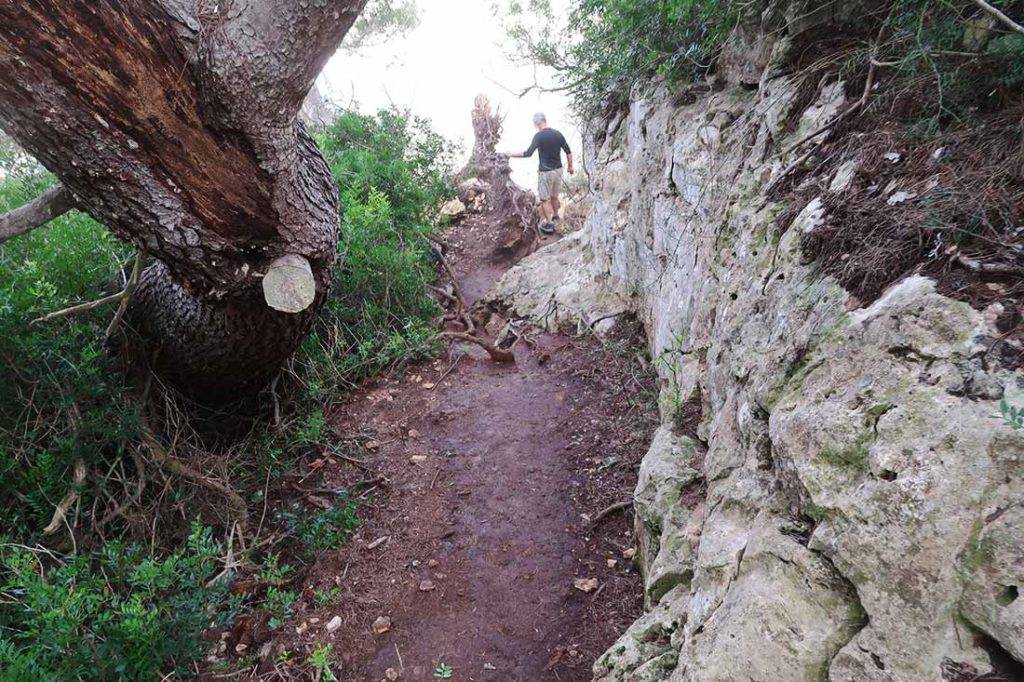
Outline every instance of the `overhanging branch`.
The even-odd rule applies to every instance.
[[[63,186],[58,184],[34,200],[20,207],[0,216],[0,244],[18,235],[28,232],[41,226],[71,210],[75,206],[72,196]]]
[[[974,0],[975,3],[985,11],[993,16],[1010,29],[1024,36],[1024,26],[1016,22],[1001,11],[984,0]]]

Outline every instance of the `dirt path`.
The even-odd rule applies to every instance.
[[[306,597],[334,590],[330,602],[313,599],[295,618],[297,632],[278,638],[277,650],[309,648],[316,642],[332,642],[345,680],[383,680],[398,673],[402,680],[433,680],[439,666],[450,666],[453,680],[587,680],[593,660],[639,612],[639,578],[621,553],[629,547],[631,516],[618,513],[591,529],[584,517],[628,497],[635,482],[635,469],[653,425],[653,385],[631,337],[610,345],[538,332],[516,347],[516,366],[494,364],[476,346],[455,346],[447,357],[357,393],[340,409],[336,431],[354,436],[371,463],[357,471],[345,464],[361,456],[325,460],[323,484],[351,486],[354,476],[382,484],[363,495],[365,525],[347,549],[321,557],[306,581]],[[448,235],[455,270],[467,298],[478,299],[508,266],[489,258],[492,238],[479,218]],[[597,579],[598,589],[587,593],[573,587],[576,579]]]

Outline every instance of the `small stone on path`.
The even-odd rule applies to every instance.
[[[386,616],[381,616],[375,620],[372,627],[374,632],[379,635],[388,632],[391,628],[391,619]]]
[[[336,631],[340,628],[342,624],[342,620],[340,616],[335,616],[326,624],[325,628],[328,633],[332,633]]]
[[[597,578],[579,578],[573,581],[575,588],[586,593],[590,593],[594,591],[598,588],[599,582]]]

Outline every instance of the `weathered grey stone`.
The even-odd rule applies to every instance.
[[[635,522],[639,546],[638,560],[645,582],[645,598],[648,604],[656,604],[668,591],[681,584],[687,586],[692,575],[692,565],[699,528],[699,519],[694,518],[695,513],[699,517],[702,500],[698,489],[703,477],[698,468],[698,446],[692,439],[675,435],[670,425],[663,425],[656,433],[650,448],[641,465],[637,487],[634,496]]]
[[[909,276],[866,308],[802,260],[801,238],[827,217],[827,200],[812,202],[794,222],[778,224],[783,207],[766,197],[766,189],[788,162],[779,152],[847,107],[841,84],[825,84],[821,98],[805,111],[791,111],[796,89],[787,77],[762,76],[757,93],[740,86],[709,93],[693,104],[677,105],[667,88],[631,102],[628,113],[585,144],[593,207],[583,233],[537,253],[505,277],[497,296],[519,314],[553,325],[587,325],[604,311],[630,310],[643,322],[662,382],[662,416],[670,418],[684,397],[700,394],[704,410],[699,432],[707,452],[663,426],[642,466],[636,494],[637,530],[648,608],[676,625],[666,646],[631,648],[628,662],[594,670],[601,680],[878,680],[938,682],[948,666],[990,671],[989,655],[974,644],[976,631],[1024,663],[1024,531],[1024,438],[999,417],[999,399],[1024,405],[1023,379],[985,351],[996,331],[997,310],[981,312],[941,295],[927,277]],[[835,192],[849,188],[855,171],[851,165],[833,177],[811,179]],[[800,120],[798,130],[787,136],[786,120]]]
[[[593,667],[594,679],[599,682],[644,682],[665,678],[651,675],[674,669],[676,655],[670,646],[671,635],[681,626],[680,615],[683,609],[673,606],[687,598],[685,588],[677,588],[668,594],[662,604],[654,608],[638,620],[598,660]]]
[[[595,278],[589,264],[591,259],[585,232],[576,232],[521,261],[518,266],[508,271],[487,295],[489,302],[508,308],[513,315],[531,319],[550,330],[577,325],[585,329],[600,332],[608,331],[618,317],[631,309],[626,298],[607,287],[604,281]]]

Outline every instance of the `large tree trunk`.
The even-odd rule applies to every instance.
[[[57,176],[77,206],[156,259],[139,282],[132,313],[150,344],[158,367],[181,386],[212,400],[262,386],[305,336],[326,295],[336,251],[338,196],[323,157],[295,117],[314,79],[357,16],[366,0],[0,0],[0,126]],[[282,263],[308,263],[312,278],[304,283],[300,267],[278,271],[298,274],[298,294],[283,297],[296,305],[275,303],[282,297],[264,292],[263,279]]]

